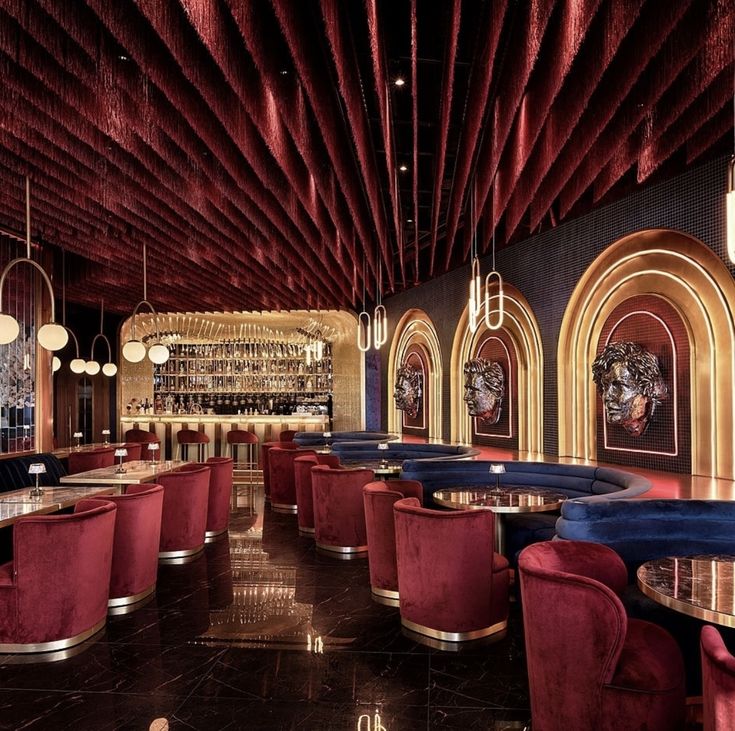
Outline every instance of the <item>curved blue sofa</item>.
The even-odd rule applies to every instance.
[[[735,502],[723,500],[681,500],[673,499],[621,500],[591,503],[583,500],[572,500],[562,504],[561,515],[555,527],[559,539],[582,540],[605,544],[617,552],[632,572],[643,562],[660,557],[724,553],[735,554]]]
[[[28,475],[28,468],[33,463],[43,463],[46,468],[46,472],[40,475],[39,483],[43,487],[58,486],[60,477],[65,476],[67,472],[60,460],[54,455],[49,452],[29,455],[23,455],[0,460],[0,492],[6,492],[30,486],[35,483],[35,476]]]
[[[434,460],[444,460],[448,461],[465,460],[480,453],[474,448],[463,446],[425,443],[389,442],[386,449],[378,449],[376,442],[362,441],[334,443],[332,447],[333,454],[339,456],[342,461],[385,459],[394,460],[408,460],[424,462]]]
[[[336,442],[351,441],[360,441],[379,442],[397,440],[397,435],[384,432],[370,431],[339,431],[332,432],[330,437],[326,438],[323,432],[297,432],[294,436],[294,442],[302,447],[325,446],[328,442],[332,444]]]
[[[456,461],[452,460],[410,460],[403,463],[401,479],[420,480],[424,489],[424,505],[431,505],[433,492],[439,489],[456,486],[493,485],[497,477],[489,472],[490,464],[504,464],[506,472],[500,475],[500,485],[522,485],[552,489],[585,504],[604,504],[622,499],[636,497],[648,491],[652,487],[650,481],[642,476],[619,469],[582,465],[570,465],[553,463],[492,460]],[[524,547],[531,543],[553,538],[558,515],[554,513],[528,513],[505,516],[507,531],[507,555],[512,558]]]

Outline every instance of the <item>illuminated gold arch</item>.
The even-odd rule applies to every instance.
[[[428,315],[421,309],[410,309],[401,318],[396,327],[389,353],[388,366],[388,431],[400,434],[402,427],[402,412],[397,409],[392,394],[397,370],[403,361],[409,347],[416,344],[427,354],[427,382],[423,385],[427,399],[429,420],[427,425],[429,439],[442,439],[442,383],[443,375],[441,349],[434,325]]]
[[[505,309],[503,329],[514,343],[517,357],[518,381],[518,451],[543,452],[543,353],[540,331],[534,314],[528,302],[514,286],[505,283]],[[486,327],[482,318],[475,334],[471,333],[468,324],[468,311],[466,306],[458,323],[452,350],[450,391],[451,403],[451,441],[469,444],[472,438],[472,423],[463,399],[463,365],[472,356],[478,343],[493,332]]]
[[[590,369],[602,327],[612,310],[622,302],[637,295],[652,294],[666,300],[678,311],[686,327],[690,344],[692,473],[732,479],[734,475],[735,436],[733,399],[735,372],[735,282],[723,262],[704,244],[690,236],[677,231],[658,229],[631,234],[607,248],[590,266],[575,288],[564,315],[558,345],[559,455],[596,460],[595,392]]]

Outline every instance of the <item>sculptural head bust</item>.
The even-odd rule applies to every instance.
[[[406,362],[397,369],[396,379],[393,396],[396,404],[396,408],[403,411],[408,417],[413,418],[417,417],[422,397],[422,373],[411,365]]]
[[[464,366],[464,400],[467,405],[469,414],[491,424],[498,423],[501,413],[504,394],[505,376],[501,365],[497,362],[478,357],[467,361]]]

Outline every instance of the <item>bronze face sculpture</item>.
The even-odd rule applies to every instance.
[[[504,383],[505,379],[503,369],[499,363],[482,358],[475,358],[466,362],[464,366],[464,400],[467,405],[469,414],[482,420],[489,424],[497,424],[500,418],[504,393]]]
[[[405,363],[399,367],[396,376],[396,381],[393,395],[397,409],[404,411],[408,417],[413,418],[417,416],[422,397],[422,373],[418,370],[409,364]]]
[[[631,436],[638,437],[645,432],[659,403],[667,397],[668,389],[662,377],[657,357],[634,342],[610,342],[592,363],[593,380],[603,401],[607,423],[621,425]]]

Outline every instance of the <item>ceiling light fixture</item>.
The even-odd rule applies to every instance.
[[[378,351],[387,340],[387,326],[388,326],[386,309],[382,303],[382,266],[379,266],[378,277],[376,280],[376,306],[373,315],[373,345]]]
[[[155,364],[163,364],[169,359],[170,353],[167,347],[161,343],[161,338],[158,323],[158,313],[147,299],[147,259],[146,244],[143,242],[143,299],[137,303],[131,316],[131,337],[124,345],[122,349],[123,357],[130,362],[135,363],[142,361],[146,354],[146,347],[142,341],[136,339],[136,318],[139,308],[144,305],[148,308],[153,315],[156,327],[156,340],[148,349],[148,357]]]
[[[366,287],[365,283],[366,267],[365,259],[363,256],[363,294],[362,298],[363,306],[363,310],[358,314],[357,331],[357,347],[360,352],[367,352],[371,346],[371,336],[372,332],[371,323],[371,316],[366,310]],[[363,326],[364,328],[364,338],[363,335]]]
[[[91,347],[90,360],[86,363],[85,372],[90,375],[96,375],[101,369],[103,374],[108,377],[114,376],[117,372],[117,366],[112,360],[112,351],[110,341],[103,332],[104,312],[104,300],[101,301],[100,322],[100,332],[94,337]],[[94,358],[94,348],[96,341],[101,338],[106,342],[108,353],[108,360],[102,367]]]
[[[403,164],[399,166],[399,171],[404,172],[405,172],[409,169],[408,168],[405,164]]]
[[[492,243],[492,269],[487,275],[485,279],[485,316],[484,314],[485,326],[490,330],[498,330],[503,326],[504,318],[504,284],[502,276],[496,269],[496,256],[495,233],[496,228],[493,224]],[[491,297],[490,292],[493,282],[493,278],[497,282],[498,294]],[[490,300],[495,298],[496,296],[498,301],[497,309],[491,310]],[[494,199],[494,183],[491,193]],[[491,316],[497,312],[495,321]],[[494,216],[494,207],[491,210],[491,216]]]
[[[64,347],[68,341],[68,335],[65,328],[55,322],[55,308],[53,287],[47,274],[41,265],[31,259],[31,242],[30,201],[30,180],[26,176],[26,257],[15,258],[8,263],[0,276],[0,344],[8,344],[17,338],[20,331],[20,326],[17,320],[11,315],[2,313],[2,293],[7,276],[12,268],[18,264],[23,263],[29,264],[38,270],[47,287],[51,302],[51,318],[49,322],[41,326],[37,332],[37,340],[45,350],[56,351]]]
[[[76,374],[80,374],[85,372],[86,362],[80,357],[78,340],[72,330],[66,324],[66,307],[65,284],[65,249],[62,248],[62,324],[65,329],[71,336],[74,341],[75,347],[75,357],[70,361],[69,366],[71,371]],[[52,370],[56,367],[56,363],[52,362]],[[59,365],[60,368],[60,360]]]
[[[479,322],[479,318],[482,306],[481,297],[481,287],[480,264],[478,255],[477,236],[477,228],[475,220],[475,206],[476,182],[473,178],[473,183],[470,201],[470,219],[469,224],[471,228],[471,273],[469,285],[468,310],[468,322],[469,328],[472,333],[476,332]]]
[[[404,78],[399,76],[394,81],[394,85],[398,87],[400,87],[404,86],[406,82]]]

